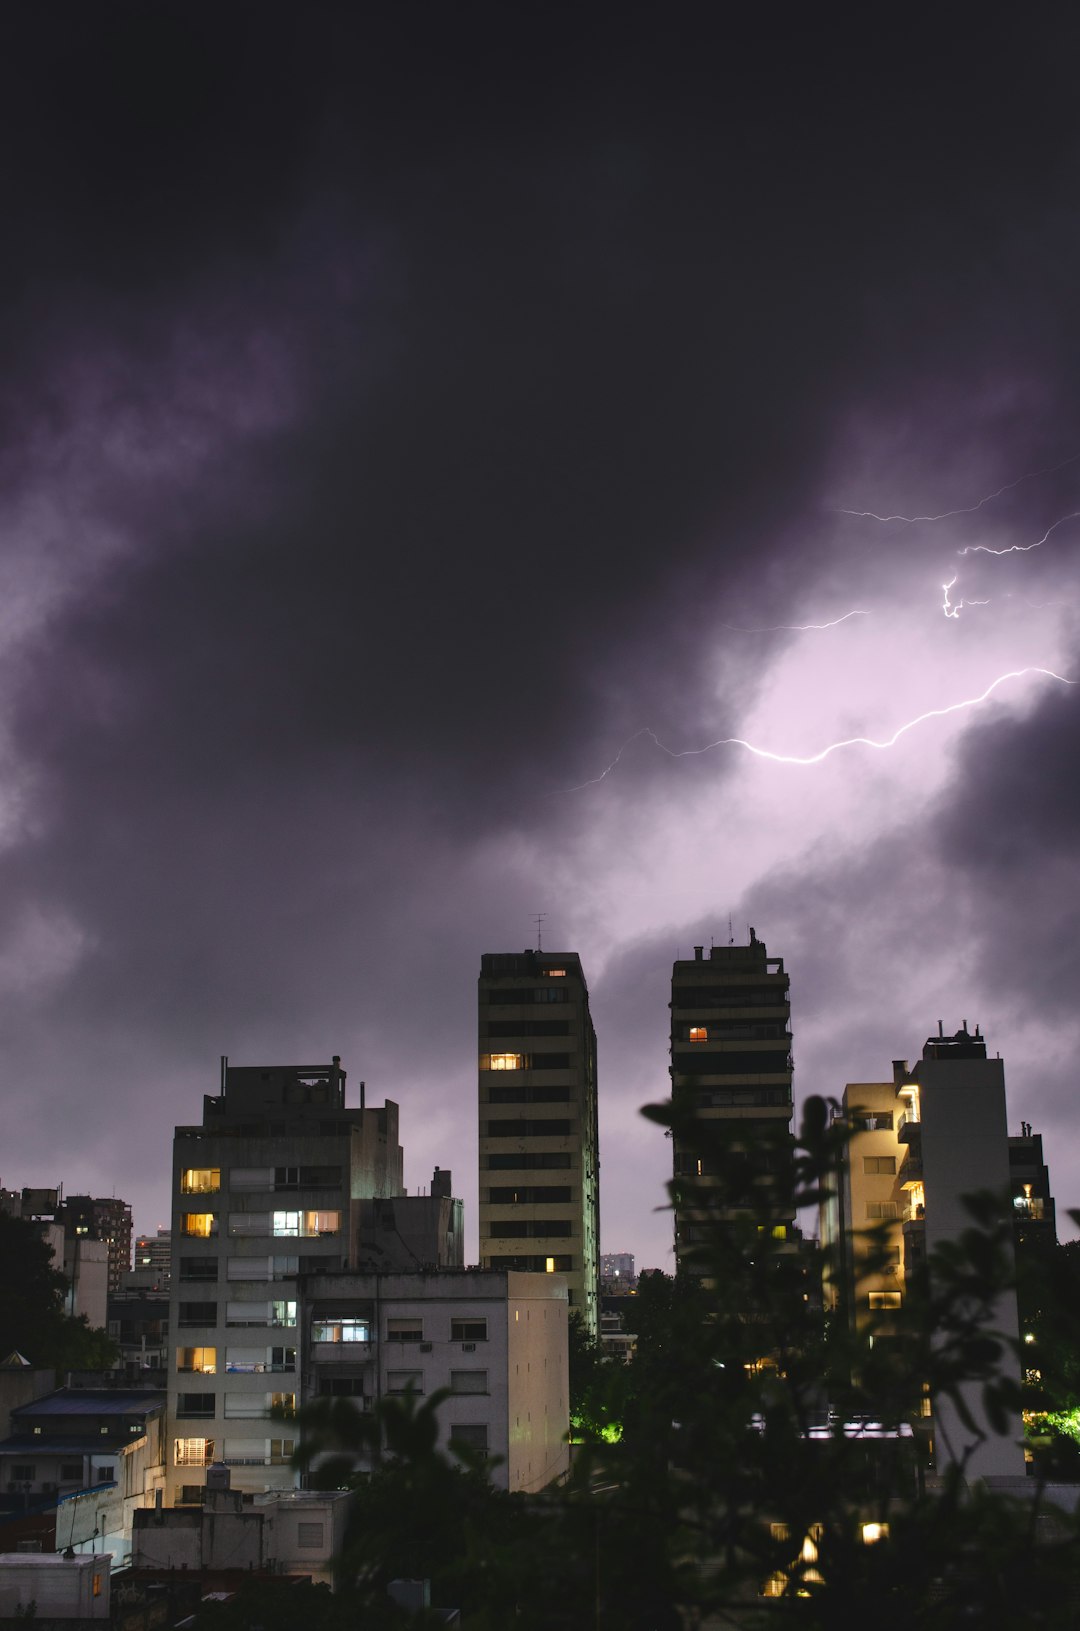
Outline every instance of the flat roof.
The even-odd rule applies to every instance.
[[[39,1399],[17,1407],[11,1413],[13,1417],[37,1416],[110,1415],[144,1415],[164,1407],[167,1395],[161,1390],[62,1389]]]

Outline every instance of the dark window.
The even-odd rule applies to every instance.
[[[571,1233],[571,1223],[567,1220],[489,1220],[489,1232],[492,1237],[513,1238],[552,1238],[569,1237]]]
[[[570,1186],[508,1186],[489,1189],[488,1196],[489,1202],[494,1205],[521,1204],[565,1204],[571,1201],[572,1192]]]
[[[521,1036],[561,1036],[570,1034],[570,1021],[548,1020],[489,1020],[487,1024],[487,1036],[492,1037],[507,1038]]]
[[[492,1171],[501,1170],[563,1170],[571,1168],[572,1162],[569,1152],[535,1152],[529,1153],[491,1154],[487,1156],[487,1168]]]
[[[729,1075],[748,1076],[786,1074],[790,1071],[790,1054],[786,1051],[743,1051],[717,1052],[701,1048],[691,1053],[676,1053],[673,1062],[676,1074],[689,1075]]]
[[[342,1170],[340,1166],[328,1165],[302,1165],[298,1166],[275,1168],[274,1190],[334,1188],[340,1188],[342,1181]]]
[[[365,1396],[364,1381],[359,1377],[335,1377],[321,1377],[318,1389],[321,1396],[362,1398]]]
[[[532,1069],[536,1071],[557,1070],[566,1070],[571,1068],[571,1055],[567,1053],[548,1053],[532,1053]]]
[[[456,1444],[473,1452],[486,1455],[488,1448],[488,1429],[486,1424],[469,1425],[465,1424],[453,1424],[450,1429],[450,1445]]]
[[[182,1485],[180,1492],[180,1505],[203,1505],[206,1492],[204,1484]]]
[[[673,1009],[760,1008],[787,1007],[789,993],[786,981],[771,987],[749,987],[698,985],[674,986],[672,992],[672,1005]]]
[[[187,1392],[178,1394],[176,1413],[177,1417],[212,1417],[215,1413],[215,1396],[213,1392]]]
[[[487,1341],[487,1319],[463,1318],[451,1319],[451,1341]]]
[[[178,1322],[180,1326],[212,1326],[217,1324],[217,1302],[180,1302]]]
[[[11,1469],[12,1479],[19,1482],[33,1482],[36,1477],[36,1470],[34,1464],[14,1464]]]
[[[218,1276],[218,1262],[216,1257],[208,1256],[204,1257],[182,1256],[180,1260],[179,1276],[181,1280],[217,1281]]]
[[[532,988],[500,989],[493,989],[484,993],[484,999],[488,1005],[528,1005],[532,1003],[561,1003],[569,1001],[569,990],[563,985],[544,985]]]
[[[896,1167],[895,1156],[869,1156],[863,1158],[863,1174],[895,1175]]]
[[[516,1120],[514,1121],[492,1121],[487,1124],[487,1136],[520,1138],[535,1137],[566,1137],[570,1135],[571,1125],[570,1120],[529,1121]]]
[[[82,1461],[61,1463],[59,1475],[61,1481],[74,1481],[81,1480],[83,1473]]]
[[[521,1085],[493,1085],[489,1091],[489,1102],[496,1104],[552,1103],[570,1103],[572,1091],[569,1086],[549,1086]]]

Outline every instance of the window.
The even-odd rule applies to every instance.
[[[181,1175],[180,1194],[203,1194],[217,1192],[220,1188],[220,1168],[193,1168],[184,1170]]]
[[[179,1267],[179,1276],[181,1280],[217,1281],[218,1276],[218,1265],[216,1257],[201,1257],[181,1256]]]
[[[564,1219],[530,1220],[494,1220],[489,1220],[489,1233],[492,1238],[554,1238],[569,1237],[571,1233],[571,1221]]]
[[[269,1439],[269,1464],[274,1465],[288,1464],[291,1460],[295,1446],[294,1439]]]
[[[412,1317],[387,1318],[387,1339],[391,1341],[412,1342],[419,1342],[423,1340],[423,1327],[421,1319]]]
[[[107,1483],[114,1482],[116,1472],[115,1465],[111,1464],[99,1465],[94,1468],[94,1478],[96,1483]]]
[[[342,1183],[342,1170],[340,1166],[332,1165],[302,1165],[274,1168],[274,1190],[301,1189],[340,1188]]]
[[[249,1349],[230,1346],[225,1352],[225,1373],[254,1373],[264,1371],[266,1367],[265,1348],[253,1348]]]
[[[179,1467],[188,1466],[206,1465],[214,1460],[214,1440],[206,1438],[192,1438],[177,1438],[174,1442],[174,1465]]]
[[[264,1236],[268,1233],[269,1221],[269,1214],[265,1212],[231,1212],[228,1221],[228,1232],[230,1237],[241,1236]]]
[[[96,1572],[92,1576],[92,1595],[95,1599],[100,1596],[102,1591],[102,1575]]]
[[[567,1186],[523,1186],[493,1187],[489,1189],[488,1200],[492,1205],[529,1204],[565,1204],[571,1201],[571,1188]]]
[[[215,1413],[215,1394],[211,1392],[186,1392],[178,1394],[176,1411],[177,1417],[212,1417]]]
[[[178,1322],[180,1326],[211,1326],[217,1323],[217,1302],[196,1302],[192,1301],[179,1303]]]
[[[892,1112],[876,1111],[857,1114],[853,1120],[854,1127],[858,1130],[893,1130],[894,1117]]]
[[[694,1043],[700,1043],[708,1040],[708,1030],[706,1026],[701,1025],[689,1027],[689,1040]]]
[[[873,1291],[869,1294],[869,1306],[871,1310],[881,1310],[896,1309],[901,1306],[902,1295],[899,1291]]]
[[[190,1236],[209,1238],[217,1234],[217,1222],[216,1215],[211,1213],[186,1213],[181,1215],[181,1233]]]
[[[491,1104],[558,1103],[567,1104],[571,1102],[572,1092],[568,1086],[540,1086],[523,1084],[510,1086],[492,1086],[489,1090],[488,1099]]]
[[[82,1461],[61,1463],[59,1475],[61,1481],[67,1482],[81,1480],[83,1475]]]
[[[290,1346],[271,1347],[269,1369],[275,1372],[294,1371],[296,1367],[297,1348]]]
[[[572,1163],[570,1154],[565,1152],[542,1152],[532,1153],[519,1152],[507,1154],[491,1154],[486,1157],[487,1170],[558,1170],[569,1169]]]
[[[272,1278],[289,1278],[295,1276],[299,1271],[300,1259],[298,1255],[276,1255],[271,1258]]]
[[[293,1300],[275,1300],[272,1305],[272,1314],[271,1323],[276,1326],[295,1327],[297,1319],[297,1302]]]
[[[551,967],[544,970],[545,975],[550,978],[566,978],[566,968],[561,968]]]
[[[570,1120],[554,1120],[530,1121],[522,1120],[489,1121],[484,1129],[488,1137],[527,1138],[525,1137],[569,1137],[571,1129]]]
[[[482,1054],[480,1058],[480,1069],[496,1071],[517,1070],[526,1068],[524,1055],[514,1052],[502,1052],[498,1053]]]
[[[369,1323],[366,1319],[350,1318],[330,1319],[314,1322],[312,1329],[312,1342],[317,1343],[367,1343],[371,1337]]]
[[[270,1324],[270,1308],[266,1302],[252,1302],[241,1300],[233,1300],[226,1303],[226,1323],[227,1327],[264,1326]]]
[[[36,1469],[34,1464],[13,1464],[11,1471],[13,1480],[20,1482],[33,1482],[36,1477]]]
[[[475,1453],[486,1455],[488,1448],[488,1429],[486,1424],[453,1424],[450,1429],[450,1442],[451,1448],[457,1445]]]
[[[340,1230],[341,1214],[339,1210],[299,1210],[295,1211],[275,1211],[272,1215],[272,1232],[274,1236],[307,1236],[339,1234]]]
[[[273,1392],[270,1396],[270,1409],[295,1414],[296,1408],[296,1392]]]
[[[423,1392],[423,1373],[419,1371],[399,1371],[387,1371],[387,1394],[394,1394],[404,1393],[410,1390],[418,1394]]]
[[[297,1531],[297,1543],[299,1549],[321,1549],[324,1545],[324,1527],[322,1523],[311,1521],[299,1521]]]
[[[867,1220],[881,1220],[894,1219],[899,1215],[896,1202],[869,1202],[867,1206]]]
[[[451,1319],[451,1341],[487,1341],[487,1319],[467,1318]]]
[[[231,1191],[235,1193],[269,1190],[273,1185],[274,1168],[266,1167],[233,1167],[229,1173],[229,1186]]]
[[[216,1373],[216,1347],[182,1347],[177,1349],[177,1370],[181,1372],[194,1372],[212,1375]]]
[[[488,1379],[486,1370],[451,1370],[450,1375],[450,1387],[452,1393],[461,1394],[486,1394],[488,1390]]]
[[[538,1255],[492,1255],[486,1262],[491,1269],[521,1272],[572,1272],[574,1259],[571,1255],[546,1256]]]
[[[226,1392],[224,1403],[224,1414],[227,1419],[258,1419],[265,1418],[267,1414],[267,1396],[261,1393],[234,1392]]]
[[[358,1377],[352,1378],[320,1378],[318,1390],[320,1395],[338,1397],[354,1397],[365,1398],[364,1380]]]
[[[226,1280],[231,1281],[265,1281],[271,1278],[269,1258],[261,1257],[232,1257],[227,1260],[226,1269]]]
[[[863,1158],[863,1174],[895,1175],[896,1167],[895,1156],[868,1156]]]

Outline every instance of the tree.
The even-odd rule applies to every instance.
[[[105,1331],[92,1329],[83,1315],[75,1319],[62,1311],[68,1281],[55,1266],[51,1249],[33,1222],[0,1213],[0,1359],[15,1349],[36,1365],[53,1367],[58,1371],[106,1368],[114,1363],[118,1350]]]

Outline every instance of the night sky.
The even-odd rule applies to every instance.
[[[1080,1204],[1080,924],[1080,206],[1079,29],[1063,7],[1022,18],[1018,8],[653,8],[124,4],[7,6],[0,18],[0,665],[0,1067],[5,1101],[0,1181],[124,1195],[141,1230],[167,1221],[170,1129],[198,1119],[224,1052],[236,1063],[343,1063],[373,1102],[399,1101],[410,1188],[449,1165],[476,1242],[476,981],[481,953],[535,945],[580,953],[590,985],[600,1058],[603,1246],[669,1268],[668,1144],[636,1111],[666,1093],[671,960],[754,929],[791,973],[797,1098],[887,1076],[935,1030],[979,1022],[1005,1063],[1011,1118],[1045,1134],[1058,1208]]]

